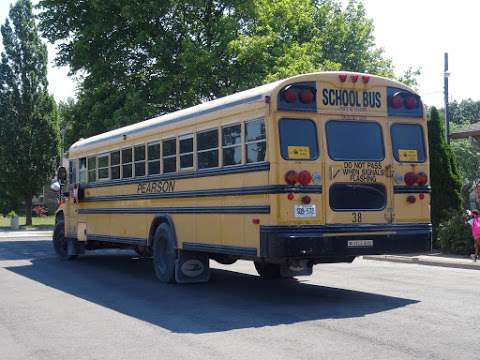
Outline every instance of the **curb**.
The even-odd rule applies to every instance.
[[[445,267],[466,269],[475,270],[480,270],[480,262],[474,263],[466,263],[450,261],[448,259],[434,259],[422,257],[395,256],[390,255],[370,255],[362,257],[366,260],[380,261],[400,263],[411,264],[425,265],[432,266]]]

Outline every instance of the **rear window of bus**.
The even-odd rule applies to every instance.
[[[337,161],[350,160],[381,161],[385,157],[381,126],[377,123],[373,122],[343,121],[331,120],[326,123],[326,133],[328,153],[330,158]]]
[[[425,151],[423,129],[419,124],[402,124],[398,123],[391,126],[392,151],[396,160],[400,162],[425,162]]]
[[[314,160],[318,158],[318,148],[317,131],[315,123],[311,120],[307,119],[298,119],[282,118],[279,122],[280,141],[281,153],[283,159],[288,160]]]

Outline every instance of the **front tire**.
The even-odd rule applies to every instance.
[[[75,259],[78,255],[68,255],[68,241],[65,237],[64,230],[64,221],[58,221],[55,226],[53,236],[53,244],[56,255],[60,258],[64,260],[70,260]]]
[[[279,264],[273,264],[254,261],[254,265],[257,271],[261,278],[266,279],[278,279],[282,277],[281,275],[280,266]]]
[[[175,265],[177,257],[177,250],[176,248],[172,230],[167,224],[162,224],[156,228],[153,239],[153,263],[156,276],[162,283],[175,283]]]

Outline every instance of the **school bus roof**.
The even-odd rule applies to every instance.
[[[217,111],[232,107],[256,102],[264,100],[265,96],[271,96],[274,90],[294,81],[302,81],[311,79],[317,77],[336,77],[340,74],[362,74],[342,71],[343,72],[321,72],[299,75],[260,86],[207,102],[171,113],[159,116],[127,126],[110,131],[85,139],[81,139],[73,144],[69,150],[69,154],[74,156],[77,151],[83,152],[106,144],[104,143],[121,141],[125,136],[130,137],[133,135],[140,136],[151,130],[179,122],[192,119]],[[368,74],[371,78],[380,79],[414,92],[413,90],[396,81],[373,75]]]
[[[127,126],[103,133],[86,139],[82,139],[74,143],[70,148],[69,152],[80,150],[86,150],[89,148],[98,146],[102,143],[118,139],[122,139],[124,136],[139,135],[155,128],[159,128],[174,123],[191,119],[216,111],[231,107],[255,102],[263,100],[265,96],[270,95],[275,88],[281,81],[274,82],[207,102],[192,107],[156,117]]]

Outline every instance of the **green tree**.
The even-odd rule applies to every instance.
[[[466,207],[469,205],[470,193],[480,182],[480,144],[475,139],[471,138],[472,139],[451,139],[451,147],[457,164],[463,187],[462,188],[463,202]],[[452,123],[452,130],[459,128],[464,128],[468,126],[468,123]]]
[[[30,0],[20,0],[10,9],[9,18],[1,28],[4,50],[1,54],[0,75],[0,160],[2,164],[1,183],[5,184],[7,193],[19,196],[25,202],[26,218],[26,224],[31,225],[31,220],[32,197],[40,191],[42,187],[53,174],[59,154],[59,135],[57,109],[54,100],[47,92],[47,49],[40,39],[32,11],[32,6]]]
[[[462,124],[467,124],[472,123],[480,121],[480,101],[475,101],[471,99],[459,101],[454,101],[449,104],[450,117],[451,123]]]
[[[56,62],[70,65],[72,72],[84,74],[84,80],[80,88],[78,102],[68,110],[80,122],[70,128],[74,135],[66,138],[84,137],[142,120],[153,115],[169,112],[295,74],[321,70],[343,70],[362,71],[389,76],[394,75],[390,60],[384,58],[382,50],[375,47],[372,20],[367,18],[363,3],[351,0],[345,9],[338,0],[273,0],[190,0],[181,2],[148,0],[89,1],[41,0],[39,5],[42,32],[49,41],[59,44],[60,52]]]
[[[438,233],[438,227],[440,223],[448,218],[450,211],[462,212],[462,198],[461,194],[462,186],[460,178],[452,151],[450,147],[445,140],[443,123],[436,108],[432,107],[430,111],[428,123],[429,141],[430,168],[431,184],[432,189],[431,198],[431,214],[433,229],[434,240],[436,241],[436,237]],[[434,244],[439,245],[435,241]]]

